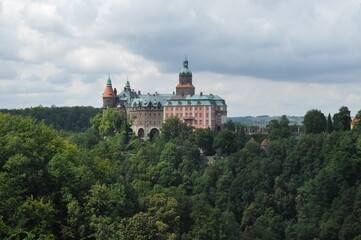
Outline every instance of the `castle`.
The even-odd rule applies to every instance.
[[[161,125],[166,119],[175,116],[187,123],[197,128],[209,128],[215,131],[222,130],[226,122],[227,114],[227,106],[224,99],[212,94],[206,95],[200,92],[199,96],[195,94],[195,88],[192,82],[192,73],[188,67],[188,59],[183,60],[183,67],[179,73],[179,82],[176,87],[176,91],[171,94],[160,94],[156,92],[153,94],[142,94],[131,89],[128,79],[123,90],[118,94],[116,88],[113,89],[110,77],[108,77],[107,84],[103,94],[103,109],[114,108],[125,111],[127,115],[132,121],[131,130],[138,136],[142,138],[154,138],[158,136],[160,131]]]

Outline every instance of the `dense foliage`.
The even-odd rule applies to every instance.
[[[22,109],[0,109],[0,112],[5,113],[9,113],[15,115],[30,116],[40,121],[44,121],[48,125],[52,125],[55,129],[60,130],[79,132],[84,131],[90,127],[89,120],[102,111],[100,108],[78,106],[74,107],[58,107],[54,106],[50,107],[45,107],[39,106],[37,107],[28,108]]]
[[[193,129],[173,117],[163,125],[161,137],[153,141],[144,141],[135,137],[128,138],[128,123],[120,113],[116,122],[110,122],[118,113],[110,111],[102,115],[98,115],[93,118],[91,127],[83,133],[75,133],[64,139],[53,129],[31,118],[0,113],[0,239],[183,239],[220,239],[361,239],[361,128],[357,127],[351,131],[333,131],[329,134],[303,134],[299,140],[291,137],[287,119],[283,118],[278,122],[272,122],[269,128],[272,142],[266,150],[260,150],[259,141],[240,132],[225,130],[216,133],[205,129]]]

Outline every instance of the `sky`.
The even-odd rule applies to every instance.
[[[361,0],[225,0],[221,1],[213,0],[202,1],[198,0],[154,0],[148,1],[132,0],[0,0],[0,108],[24,108],[34,106],[102,106],[102,96],[109,73],[113,84],[120,91],[128,78],[132,88],[143,93],[172,93],[178,82],[178,74],[186,55],[192,74],[196,93],[213,94],[223,97],[228,105],[228,116],[287,115],[303,116],[309,109],[319,109],[326,115],[336,113],[341,106],[347,106],[353,116],[361,109]]]

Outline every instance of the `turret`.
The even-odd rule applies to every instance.
[[[115,107],[116,103],[116,95],[114,91],[113,92],[112,83],[110,77],[111,76],[108,76],[106,88],[105,89],[102,96],[103,98],[103,108],[111,108]]]
[[[129,92],[131,91],[130,84],[130,83],[127,77],[127,81],[126,84],[124,88],[124,91]]]
[[[176,87],[176,95],[182,95],[180,96],[190,95],[194,95],[195,93],[195,88],[192,83],[192,73],[188,67],[188,61],[186,57],[185,60],[183,62],[183,68],[180,70],[179,75],[179,83]]]

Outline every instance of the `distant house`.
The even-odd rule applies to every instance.
[[[357,118],[353,118],[355,119],[352,119],[351,124],[351,129],[352,129],[358,124],[360,124],[361,120],[361,119]]]
[[[266,138],[261,142],[260,146],[262,150],[267,150],[268,147],[271,142],[270,139]]]

